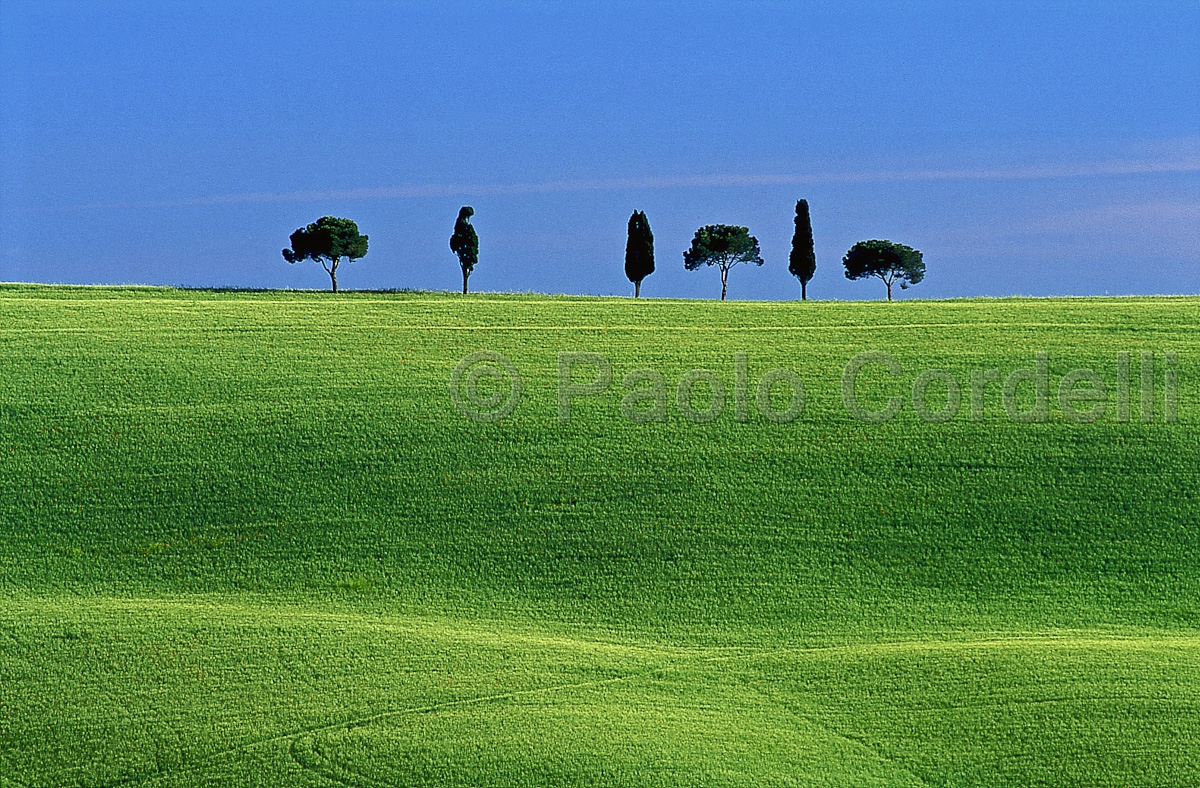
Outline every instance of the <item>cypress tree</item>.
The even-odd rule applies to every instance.
[[[629,219],[625,264],[625,272],[628,279],[635,284],[635,298],[640,297],[640,289],[642,280],[654,271],[654,256],[653,235],[645,213],[635,210]]]
[[[799,279],[802,287],[802,300],[806,300],[806,285],[814,277],[816,266],[815,249],[809,207],[806,200],[800,199],[796,205],[795,229],[789,261],[789,272]]]
[[[477,233],[471,224],[470,219],[474,213],[473,208],[469,206],[463,206],[460,210],[450,242],[450,248],[458,257],[463,277],[463,294],[468,293],[468,279],[478,261],[478,252],[479,246]]]

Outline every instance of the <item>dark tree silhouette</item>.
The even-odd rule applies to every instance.
[[[360,234],[355,222],[348,219],[325,216],[310,224],[293,232],[290,237],[291,247],[282,250],[283,257],[292,264],[308,259],[318,261],[330,276],[333,293],[338,291],[337,271],[341,258],[345,257],[351,262],[366,255],[368,248],[368,236]]]
[[[625,264],[626,277],[635,285],[635,298],[640,297],[640,288],[643,279],[654,271],[654,238],[647,218],[644,212],[634,211],[629,220]]]
[[[469,206],[463,206],[460,210],[455,225],[453,234],[450,239],[450,248],[457,255],[463,275],[463,295],[468,293],[468,279],[478,261],[478,254],[479,246],[477,234],[469,219],[475,214],[473,208]]]
[[[703,265],[710,266],[715,265],[720,269],[722,286],[721,300],[725,300],[726,296],[728,275],[730,269],[740,263],[763,265],[758,243],[756,238],[750,235],[747,227],[723,225],[707,225],[697,230],[692,240],[691,247],[683,253],[686,270],[695,270]]]
[[[806,300],[806,285],[813,278],[816,268],[816,262],[814,242],[808,202],[802,199],[796,203],[795,229],[789,261],[789,272],[798,278],[802,287],[802,300]]]
[[[902,290],[923,280],[925,269],[922,254],[913,248],[885,240],[870,240],[856,243],[847,253],[843,260],[846,278],[852,280],[870,277],[880,278],[887,285],[887,299],[892,301],[892,285],[898,281]]]

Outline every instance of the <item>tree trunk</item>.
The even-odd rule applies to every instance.
[[[338,287],[336,273],[336,269],[332,269],[330,272],[332,288],[332,292],[338,292]]]
[[[640,292],[641,280],[635,281],[635,298],[640,298]]]
[[[890,301],[892,300],[892,282],[884,282],[887,286],[887,300]]]
[[[722,269],[721,275],[722,285],[721,299],[722,301],[726,300],[727,284],[727,270]]]
[[[802,300],[807,300],[806,295],[806,282],[803,280],[801,280],[802,290]]]
[[[468,292],[468,283],[469,271],[464,268],[463,271],[463,288],[462,292],[465,296]]]

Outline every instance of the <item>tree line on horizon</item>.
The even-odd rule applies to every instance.
[[[311,260],[319,262],[330,276],[332,291],[337,292],[337,270],[343,257],[350,262],[366,256],[369,236],[360,234],[356,223],[348,219],[326,216],[290,234],[291,247],[282,250],[283,257],[290,263]],[[873,239],[855,243],[842,259],[846,279],[879,278],[887,287],[887,300],[891,301],[893,284],[899,284],[902,291],[924,279],[925,266],[921,252],[906,245],[885,240]],[[690,271],[705,267],[716,267],[721,272],[721,300],[726,300],[729,272],[739,264],[764,265],[758,242],[745,226],[714,224],[701,227],[695,233],[690,246],[683,254],[685,268]],[[654,236],[645,213],[635,209],[628,222],[624,272],[635,288],[634,297],[639,298],[643,280],[655,271]],[[807,288],[817,269],[814,239],[808,202],[802,198],[796,203],[793,235],[788,270],[801,284],[801,300],[807,300]],[[477,233],[470,221],[475,212],[471,206],[463,206],[459,212],[450,241],[450,249],[458,259],[463,279],[463,294],[468,294],[468,280],[479,260],[479,241]]]

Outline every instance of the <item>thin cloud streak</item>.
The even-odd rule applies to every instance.
[[[165,208],[239,204],[451,197],[476,197],[504,195],[656,189],[732,188],[747,187],[982,180],[1034,180],[1162,174],[1188,174],[1200,172],[1200,157],[1166,161],[1120,161],[1070,165],[1049,165],[1003,168],[953,169],[920,169],[889,171],[798,174],[726,175],[597,179],[499,184],[422,184],[360,189],[229,194],[180,199],[88,204],[41,209],[45,211],[75,211],[79,210]]]
[[[1072,217],[1080,220],[1083,226],[1089,228],[1099,227],[1101,223],[1114,221],[1127,221],[1159,223],[1170,222],[1200,222],[1200,203],[1168,202],[1157,202],[1129,205],[1100,206],[1094,209],[1075,213]]]

